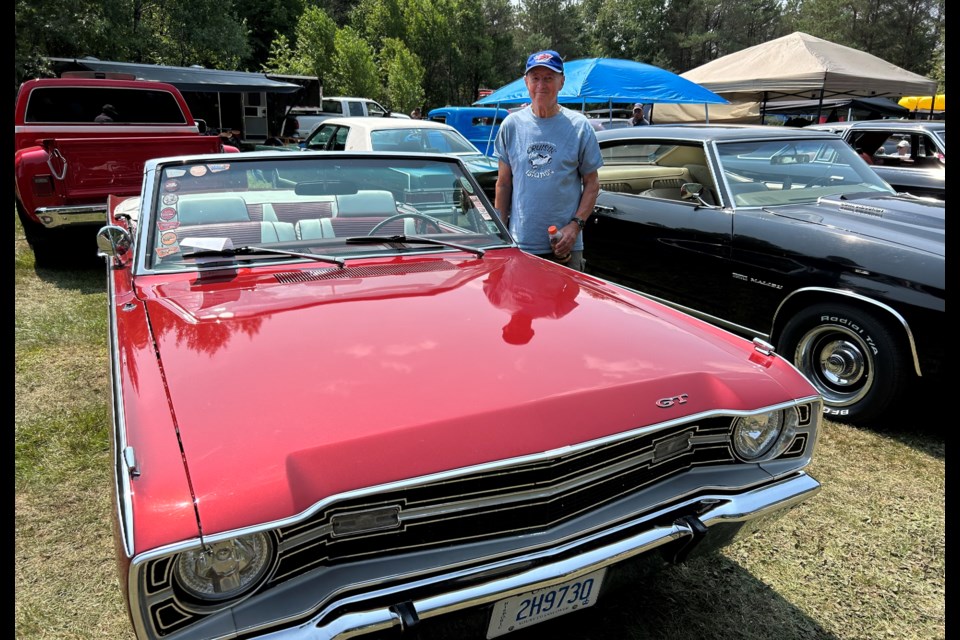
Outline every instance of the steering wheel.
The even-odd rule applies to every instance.
[[[437,233],[444,233],[437,220],[424,214],[408,212],[409,213],[400,213],[390,216],[376,224],[367,234],[369,236],[375,235],[380,229],[388,223],[395,220],[408,218],[418,220],[431,225],[435,228]]]

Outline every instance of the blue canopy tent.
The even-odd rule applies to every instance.
[[[630,60],[613,58],[583,58],[564,63],[565,83],[558,96],[558,102],[607,103],[612,110],[613,102],[654,104],[658,103],[687,104],[711,104],[728,104],[727,100],[696,83],[658,67]],[[529,102],[531,98],[521,77],[473,103],[477,105],[512,104]]]
[[[584,111],[587,103],[606,103],[612,118],[613,103],[639,103],[704,104],[705,118],[709,123],[708,104],[730,104],[727,100],[698,84],[659,67],[630,60],[613,58],[585,58],[564,62],[565,84],[557,96],[560,103],[580,102]],[[531,101],[522,76],[472,104],[477,106],[525,103]]]

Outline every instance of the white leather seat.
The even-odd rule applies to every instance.
[[[177,204],[178,219],[181,225],[196,225],[222,223],[247,222],[250,218],[245,202],[240,196],[210,196],[198,197],[182,196]]]
[[[360,190],[353,194],[340,195],[336,196],[337,202],[337,209],[336,216],[389,216],[397,213],[395,198],[391,192],[386,190]]]

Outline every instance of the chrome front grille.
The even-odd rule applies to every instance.
[[[282,549],[273,582],[286,580],[318,566],[327,566],[375,555],[394,554],[544,530],[695,466],[734,463],[734,458],[727,443],[732,421],[729,417],[720,417],[615,441],[545,460],[539,460],[410,486],[365,497],[339,501],[296,524],[277,530]],[[332,522],[339,514],[359,514],[381,510],[393,506],[399,507],[399,527],[335,537]]]

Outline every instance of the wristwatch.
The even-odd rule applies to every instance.
[[[573,216],[575,217],[571,218],[571,222],[574,222],[578,225],[579,231],[583,231],[585,225],[585,221],[577,216]]]

